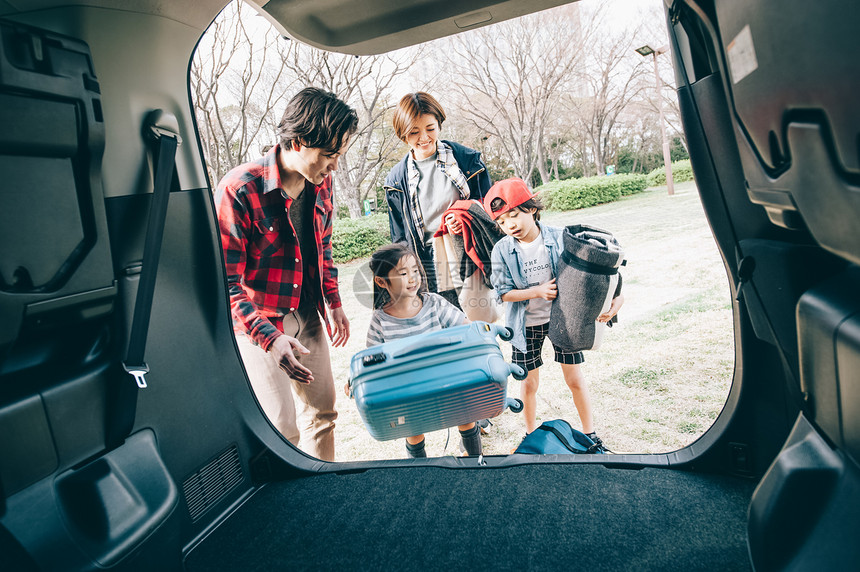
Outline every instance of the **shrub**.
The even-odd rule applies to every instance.
[[[336,263],[345,262],[370,255],[380,246],[390,243],[390,236],[387,214],[375,214],[370,216],[357,219],[338,219],[334,221],[331,241],[333,258]]]
[[[620,187],[622,196],[629,196],[643,191],[648,187],[647,176],[643,174],[618,174],[609,178],[613,179],[613,183],[618,185]]]
[[[687,159],[686,160],[676,161],[671,164],[671,168],[674,182],[677,183],[693,180],[694,179],[690,161],[691,160]],[[649,187],[666,185],[666,180],[665,167],[662,166],[650,172],[647,176]]]
[[[535,189],[547,209],[554,210],[574,210],[614,201],[624,196],[640,192],[647,187],[647,179],[645,175],[637,174],[622,174],[624,175],[601,176],[553,181]]]
[[[553,206],[553,201],[555,193],[562,185],[563,181],[558,180],[554,180],[550,182],[535,188],[534,191],[545,208],[549,210],[555,210]]]

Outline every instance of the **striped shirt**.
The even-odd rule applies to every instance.
[[[367,335],[367,348],[405,337],[421,334],[463,324],[467,322],[465,314],[439,295],[434,293],[424,293],[422,309],[412,318],[397,318],[388,314],[382,309],[376,309],[373,313]]]
[[[312,218],[304,221],[315,244],[305,250],[315,258],[302,264],[302,250],[289,216],[292,201],[282,190],[277,158],[281,146],[275,145],[263,158],[235,167],[220,181],[214,197],[226,269],[228,290],[235,332],[245,333],[265,351],[283,331],[283,316],[298,310],[303,282],[310,281],[315,294],[317,309],[329,328],[323,298],[332,309],[342,306],[337,283],[337,270],[334,266],[331,251],[331,239],[333,215],[331,177],[326,177],[318,187],[307,182],[303,193],[308,201],[313,201]]]

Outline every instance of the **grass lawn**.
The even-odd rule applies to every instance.
[[[619,323],[605,334],[600,350],[587,352],[583,370],[590,387],[596,429],[608,447],[616,452],[647,453],[670,452],[693,442],[712,424],[727,397],[734,366],[734,355],[730,293],[724,267],[706,221],[694,182],[676,184],[674,196],[668,196],[663,186],[609,204],[576,211],[543,213],[542,222],[552,225],[589,224],[612,232],[626,251],[627,266],[623,268],[625,303],[619,314]],[[403,440],[377,442],[366,432],[353,402],[340,390],[348,377],[349,359],[364,346],[370,315],[366,259],[340,264],[340,292],[353,334],[345,348],[332,348],[332,362],[338,391],[336,441],[337,461],[401,458],[406,456]],[[581,429],[573,402],[549,343],[545,344],[537,409],[538,420],[564,418]],[[526,433],[521,416],[507,411],[496,418],[484,440],[484,454],[508,454]],[[427,434],[428,456],[458,455],[459,438],[456,428]],[[510,377],[508,391],[510,396],[519,396],[519,382]],[[511,345],[502,342],[503,353],[509,358]]]

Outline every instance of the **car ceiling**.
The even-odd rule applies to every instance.
[[[382,53],[524,15],[568,3],[570,0],[534,0],[527,2],[516,0],[501,2],[490,0],[461,0],[457,3],[446,0],[418,0],[410,2],[394,0],[272,0],[268,2],[259,2],[259,8],[290,36],[319,48],[359,55]]]
[[[197,0],[186,2],[181,2],[170,0],[84,0],[80,1],[62,0],[0,0],[0,17],[3,17],[69,7],[77,7],[100,8],[138,13],[164,17],[187,25],[202,30],[206,28],[220,11],[227,4],[227,0]]]
[[[491,24],[567,3],[571,0],[538,0],[524,1],[462,0],[453,3],[448,0],[418,0],[407,2],[399,0],[272,0],[268,2],[257,0],[248,2],[270,20],[283,34],[322,49],[358,55],[382,53]],[[203,31],[226,4],[225,0],[195,0],[191,2],[179,2],[172,0],[127,0],[120,2],[105,0],[86,0],[79,2],[64,0],[0,0],[0,17],[82,5],[89,7],[134,12],[167,18]]]

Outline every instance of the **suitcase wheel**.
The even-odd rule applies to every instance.
[[[509,409],[514,413],[520,413],[523,409],[524,406],[522,401],[517,398],[509,399],[507,404]]]
[[[513,336],[513,332],[511,328],[507,327],[503,328],[499,335],[500,339],[504,340],[502,341],[507,341],[511,340]]]
[[[523,380],[527,378],[527,373],[525,369],[518,365],[514,364],[510,364],[511,369],[511,373],[514,378],[518,380]]]

